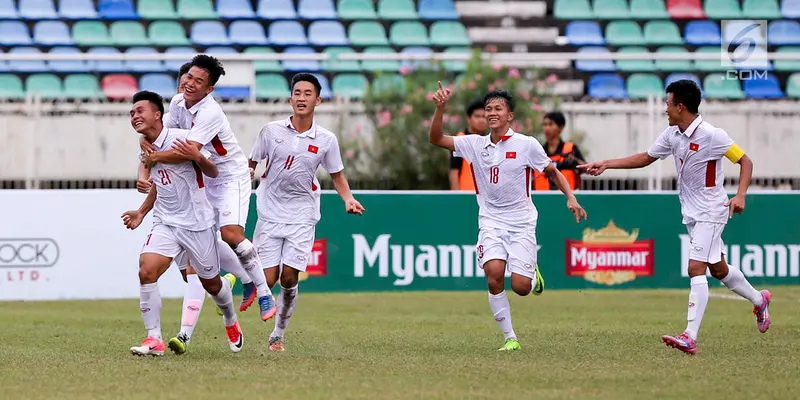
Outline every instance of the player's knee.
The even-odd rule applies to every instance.
[[[525,283],[513,282],[512,283],[512,289],[517,295],[522,296],[526,296],[531,293],[531,286],[530,282],[526,285]]]
[[[200,279],[202,285],[206,292],[212,295],[217,295],[222,288],[222,278],[219,277],[215,279]]]
[[[223,241],[224,241],[233,248],[237,246],[243,241],[245,240],[244,229],[237,225],[229,225],[221,228],[220,230]]]
[[[299,278],[299,272],[293,268],[284,265],[284,267],[280,277],[280,281],[282,286],[288,288],[296,286],[298,282]]]
[[[504,278],[491,277],[487,276],[487,283],[489,291],[493,294],[498,294],[504,290]]]
[[[152,268],[148,265],[140,264],[139,272],[139,276],[140,284],[149,284],[157,282],[158,278],[157,270],[156,268]]]
[[[696,260],[689,260],[688,271],[690,277],[705,275],[708,264],[704,262]]]
[[[264,271],[266,281],[269,288],[273,288],[277,282],[279,278],[279,273],[278,275],[279,270],[278,266],[277,266],[269,268],[265,268]]]

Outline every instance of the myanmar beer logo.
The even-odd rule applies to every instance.
[[[307,265],[306,272],[301,272],[299,275],[299,280],[302,281],[307,279],[312,276],[323,276],[327,275],[327,238],[315,240],[309,260]]]
[[[615,285],[624,283],[634,280],[638,276],[652,276],[654,272],[654,239],[638,240],[639,228],[628,232],[616,226],[613,221],[609,221],[607,226],[597,231],[587,227],[583,233],[582,241],[566,239],[566,272],[568,276],[583,276],[587,281],[607,285]]]

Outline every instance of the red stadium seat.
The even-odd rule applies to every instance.
[[[124,100],[131,99],[135,93],[139,90],[137,81],[133,76],[126,74],[111,74],[105,76],[102,80],[101,87],[104,94],[111,100]]]
[[[668,0],[667,5],[667,10],[672,19],[707,19],[706,15],[704,11],[700,0]]]

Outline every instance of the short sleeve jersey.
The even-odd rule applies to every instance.
[[[471,163],[476,184],[476,191],[479,208],[479,228],[496,228],[512,231],[525,231],[534,228],[539,214],[530,197],[532,169],[541,172],[552,162],[541,145],[535,138],[509,130],[496,144],[491,142],[491,136],[468,135],[454,137],[455,156],[462,157]]]

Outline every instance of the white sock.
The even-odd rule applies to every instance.
[[[687,326],[685,333],[693,339],[697,341],[697,337],[708,301],[709,293],[707,277],[703,275],[691,277],[690,282],[691,286],[688,305]]]
[[[271,295],[271,291],[268,289],[261,262],[256,250],[251,242],[247,239],[246,239],[238,245],[234,251],[250,278],[256,285],[257,292],[257,296],[260,297]]]
[[[180,333],[184,334],[190,341],[204,303],[206,293],[199,278],[196,274],[187,275],[187,286],[183,301],[182,318]]]
[[[224,326],[232,326],[238,319],[233,304],[233,296],[229,281],[221,277],[222,287],[216,295],[211,295],[218,307],[222,310],[223,314]]]
[[[281,286],[280,287],[280,293],[277,300],[277,312],[275,316],[275,328],[269,337],[282,337],[288,324],[297,303],[298,287],[296,284],[294,287],[288,288]]]
[[[140,307],[145,327],[148,332],[148,335],[156,338],[162,341],[162,335],[161,330],[160,319],[162,304],[158,283],[140,284]]]
[[[220,267],[224,270],[233,274],[244,284],[250,284],[253,280],[247,272],[234,251],[229,245],[220,239],[218,241],[218,245],[220,261]]]
[[[762,302],[762,294],[754,288],[739,269],[729,266],[729,272],[727,276],[721,280],[730,290],[746,299],[750,300],[753,305],[757,306],[761,306]]]
[[[510,310],[510,305],[505,291],[495,295],[489,293],[489,304],[495,319],[504,335],[505,339],[513,338],[516,339],[516,335],[513,329]]]

